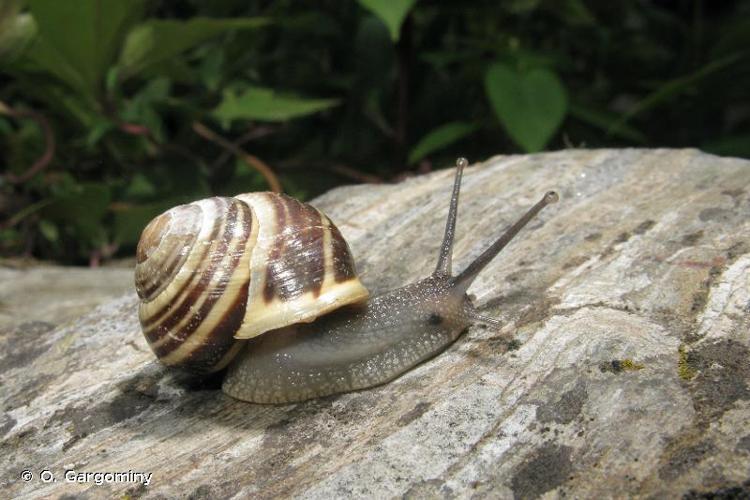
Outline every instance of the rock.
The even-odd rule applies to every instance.
[[[685,150],[573,150],[539,155],[495,157],[466,171],[453,267],[460,270],[497,234],[551,187],[561,192],[561,203],[548,208],[483,272],[471,290],[484,314],[501,318],[502,328],[474,326],[447,351],[389,384],[374,389],[285,406],[261,406],[234,401],[218,391],[219,377],[197,382],[166,371],[156,363],[139,331],[133,292],[106,303],[72,323],[52,329],[30,322],[2,335],[0,370],[4,415],[0,424],[0,458],[4,488],[10,497],[80,494],[84,497],[287,497],[535,497],[541,495],[580,497],[632,496],[701,498],[706,495],[749,495],[750,483],[750,162]],[[361,186],[337,189],[315,201],[335,219],[356,254],[366,284],[376,292],[429,274],[436,259],[453,172],[443,171],[390,186]],[[151,472],[150,481],[73,483],[66,481],[65,472]],[[47,469],[58,481],[43,483],[38,475]],[[28,483],[19,477],[26,468],[34,475]]]
[[[0,331],[26,321],[44,322],[57,325],[79,317],[98,305],[118,297],[132,289],[133,285],[132,269],[101,267],[103,268],[85,268],[42,266],[30,266],[22,269],[4,268],[0,267]]]

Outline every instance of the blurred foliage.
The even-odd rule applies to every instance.
[[[167,207],[209,195],[268,189],[269,171],[293,195],[306,199],[340,183],[393,179],[452,163],[457,155],[480,159],[496,154],[573,147],[697,147],[720,154],[750,157],[750,1],[543,0],[477,1],[380,0],[336,1],[161,0],[2,0],[0,12],[0,255],[26,254],[67,262],[96,263],[111,256],[131,254],[144,223]]]

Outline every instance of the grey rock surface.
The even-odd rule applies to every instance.
[[[559,190],[562,202],[549,208],[483,272],[471,290],[483,313],[503,320],[502,328],[474,326],[445,352],[389,384],[374,389],[285,406],[262,406],[235,401],[218,392],[219,378],[197,382],[166,371],[155,362],[138,328],[135,293],[129,293],[62,327],[26,322],[0,334],[0,467],[3,489],[16,499],[76,494],[82,497],[305,498],[398,497],[412,498],[673,497],[750,493],[750,162],[685,150],[574,150],[537,155],[495,157],[465,172],[453,269],[461,270],[495,236],[550,188]],[[454,172],[443,171],[390,186],[362,186],[337,189],[316,200],[347,236],[366,283],[375,292],[427,275],[434,267]],[[81,484],[66,481],[65,472],[152,472],[149,486],[137,482]],[[58,481],[43,484],[37,474],[47,468]],[[25,483],[19,475],[27,468],[34,478]]]
[[[0,331],[28,321],[42,322],[58,325],[67,321],[78,318],[98,305],[123,295],[132,289],[133,277],[132,269],[102,267],[102,268],[63,267],[43,265],[18,268],[0,267]]]

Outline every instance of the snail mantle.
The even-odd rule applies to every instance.
[[[695,150],[575,150],[527,156],[499,156],[465,169],[453,257],[454,269],[462,269],[548,189],[557,189],[562,201],[536,219],[478,276],[469,291],[480,314],[500,319],[501,326],[475,324],[444,352],[388,384],[376,388],[287,405],[254,405],[227,397],[219,390],[220,376],[198,382],[173,374],[157,363],[140,330],[135,292],[108,302],[76,320],[59,325],[31,321],[0,329],[0,482],[11,497],[31,498],[83,493],[84,497],[271,497],[342,498],[378,496],[530,498],[547,493],[589,497],[612,495],[673,496],[712,494],[739,495],[750,491],[750,190],[750,161],[709,156]],[[398,184],[339,188],[311,202],[333,220],[350,245],[362,283],[375,295],[431,274],[435,266],[452,186],[452,168]],[[148,486],[132,473],[127,482],[77,483],[65,480],[68,472],[151,472]],[[46,468],[58,481],[42,483],[37,475]],[[30,482],[20,479],[24,469],[33,473]]]

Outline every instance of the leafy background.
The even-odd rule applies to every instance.
[[[562,0],[457,1],[399,0],[277,1],[3,0],[0,9],[0,256],[24,256],[95,265],[114,257],[131,255],[141,229],[155,213],[197,197],[278,188],[305,200],[341,183],[388,182],[450,164],[459,155],[479,160],[492,155],[574,147],[696,147],[718,154],[750,158],[750,1]]]

